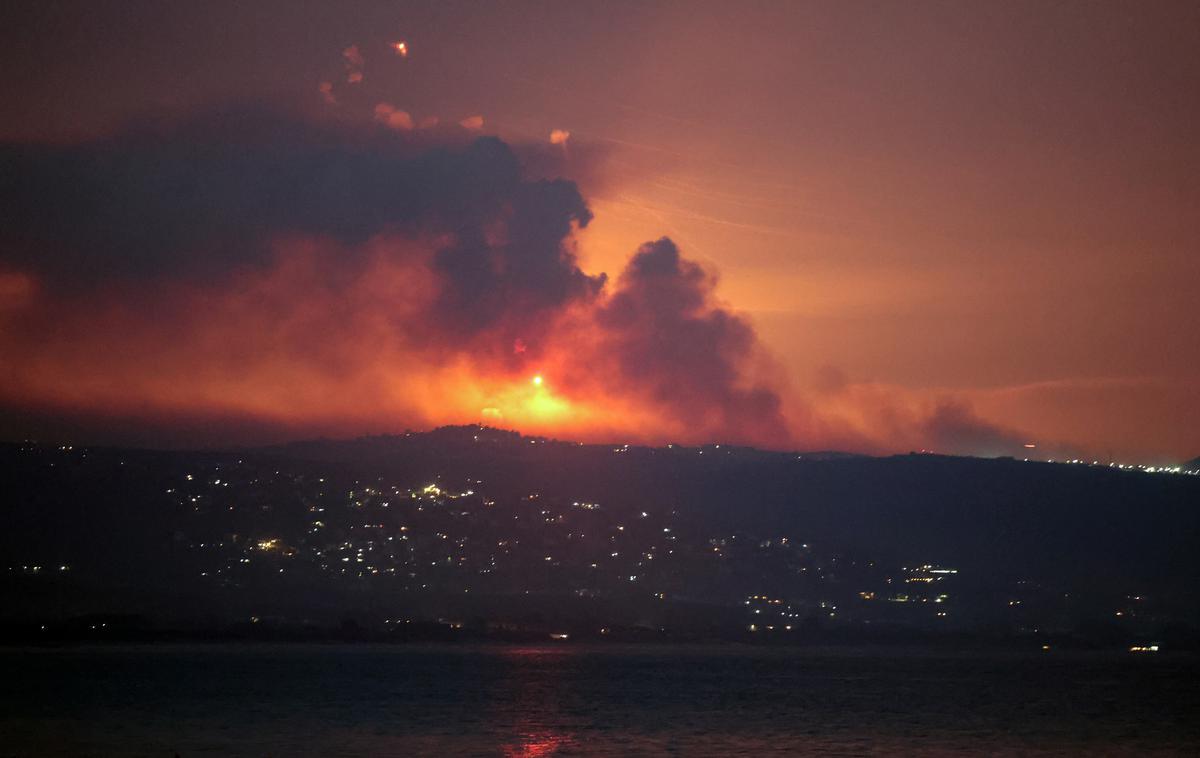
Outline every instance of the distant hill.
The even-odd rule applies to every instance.
[[[646,447],[565,442],[475,426],[343,441],[321,440],[230,452],[176,452],[0,444],[0,569],[6,570],[8,603],[0,619],[90,613],[200,614],[213,619],[264,617],[313,619],[353,612],[382,622],[402,612],[426,619],[505,616],[506,629],[554,618],[671,626],[688,602],[721,614],[722,629],[746,629],[747,597],[786,598],[787,618],[823,618],[825,624],[907,623],[937,628],[1073,629],[1082,625],[1200,623],[1200,477],[1102,467],[913,454],[879,458],[829,453],[787,453],[724,445]]]
[[[879,458],[837,453],[787,453],[724,445],[645,447],[564,442],[476,426],[464,426],[396,436],[298,443],[274,450],[283,456],[344,464],[365,475],[384,471],[388,477],[412,480],[433,472],[446,477],[471,477],[518,492],[525,489],[586,493],[592,498],[635,505],[645,499],[674,505],[713,530],[770,529],[812,534],[821,540],[917,557],[925,554],[987,570],[1019,573],[1033,567],[1083,573],[1109,573],[1116,567],[1165,575],[1187,563],[1194,570],[1200,563],[1187,557],[1200,540],[1200,479],[1087,466],[913,454]]]

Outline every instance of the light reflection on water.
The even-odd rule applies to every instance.
[[[1080,753],[1127,754],[1200,753],[1200,663],[1194,657],[1081,654],[941,653],[881,649],[787,650],[738,647],[579,646],[563,644],[546,647],[196,646],[0,650],[0,755],[108,756],[239,755],[251,756],[454,755],[522,756],[679,754],[683,755],[838,754],[1009,755]]]
[[[502,750],[503,754],[510,758],[539,758],[546,756],[553,755],[561,749],[574,746],[570,736],[550,733],[539,733],[537,734],[523,734],[519,743],[514,745],[505,745]]]
[[[540,758],[557,754],[567,749],[575,749],[573,734],[555,729],[553,724],[562,724],[565,720],[558,707],[560,700],[557,690],[564,685],[563,677],[568,667],[554,664],[554,658],[578,654],[579,648],[560,646],[553,648],[527,647],[499,648],[498,653],[502,659],[512,662],[509,678],[497,680],[496,686],[506,688],[512,699],[512,714],[497,713],[497,717],[502,720],[507,717],[514,719],[513,727],[519,736],[513,743],[503,745],[502,752],[507,758]],[[503,703],[509,700],[500,693],[495,693],[489,702]]]

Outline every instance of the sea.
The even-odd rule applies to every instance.
[[[391,756],[888,755],[968,756],[1047,755],[1200,755],[1200,658],[1190,655],[1044,651],[1014,652],[880,648],[785,648],[748,646],[582,645],[565,643],[545,646],[449,646],[337,644],[180,644],[0,649],[0,756]]]

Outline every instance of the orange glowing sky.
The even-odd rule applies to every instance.
[[[342,244],[317,235],[277,234],[269,264],[154,285],[114,281],[80,291],[59,291],[34,268],[0,259],[0,389],[9,437],[40,433],[163,444],[216,444],[321,434],[351,435],[474,421],[571,438],[654,442],[728,439],[770,446],[997,453],[1020,441],[1049,450],[1152,463],[1200,456],[1200,194],[1200,7],[1174,2],[852,3],[289,3],[268,1],[250,4],[16,3],[0,12],[6,76],[0,104],[0,137],[6,145],[73,145],[123,133],[126,123],[234,103],[281,103],[319,119],[392,131],[497,135],[530,161],[529,172],[573,178],[594,217],[565,242],[586,274],[610,277],[597,303],[532,319],[545,334],[520,352],[499,326],[463,344],[425,344],[414,314],[434,293],[427,264],[439,242],[417,234],[384,234],[354,245],[355,267],[344,267]],[[695,318],[737,313],[758,333],[752,347],[731,346],[738,391],[770,386],[780,403],[739,428],[741,395],[723,410],[687,404],[615,357],[639,349],[633,331],[613,331],[604,313],[635,250],[666,235],[707,273]]]

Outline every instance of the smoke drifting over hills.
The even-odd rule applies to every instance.
[[[838,447],[870,451],[921,447],[994,454],[1017,449],[1018,436],[993,427],[956,400],[918,408],[892,391],[840,382],[807,400],[787,388],[748,320],[719,302],[716,277],[664,236],[635,250],[616,279],[582,270],[575,243],[593,216],[577,184],[566,179],[559,146],[508,143],[457,127],[402,132],[370,121],[323,120],[262,106],[209,109],[185,118],[139,123],[102,140],[60,146],[13,143],[0,146],[0,200],[12,219],[0,232],[0,345],[10,367],[0,380],[0,401],[11,411],[6,435],[75,435],[105,441],[105,430],[133,429],[115,439],[146,444],[230,444],[318,434],[347,435],[475,421],[584,440],[729,441],[772,447]],[[576,176],[604,158],[602,152],[582,142],[571,159]]]
[[[9,405],[111,415],[241,417],[264,426],[339,434],[483,418],[541,431],[632,435],[638,438],[719,438],[776,446],[791,444],[778,389],[756,376],[754,362],[761,349],[749,323],[712,301],[715,280],[665,238],[639,249],[614,286],[579,268],[573,235],[593,218],[574,182],[527,178],[517,150],[498,139],[451,132],[404,134],[376,126],[321,123],[271,109],[216,110],[173,122],[137,126],[111,138],[66,147],[8,144],[0,152],[6,171],[0,201],[15,212],[3,231],[5,353],[15,358],[0,390]]]

